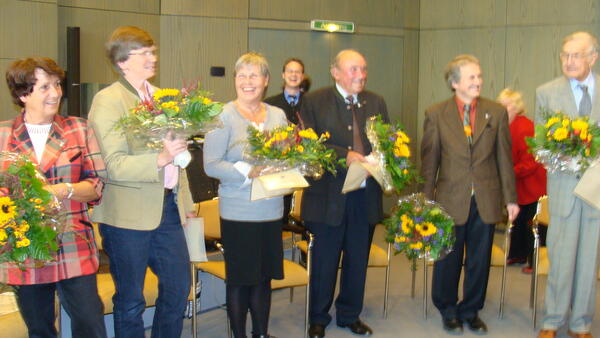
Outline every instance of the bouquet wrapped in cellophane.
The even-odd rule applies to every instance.
[[[119,119],[115,127],[124,133],[143,140],[149,148],[158,149],[162,148],[165,137],[175,137],[188,138],[193,135],[204,133],[223,126],[218,117],[222,110],[224,104],[210,100],[210,93],[196,86],[191,88],[177,89],[160,89],[154,92],[152,101],[143,101],[131,109],[130,113]],[[191,160],[191,155],[187,151],[177,155],[174,161],[175,165],[185,168]]]
[[[301,129],[292,124],[265,131],[261,131],[253,127],[248,128],[248,148],[244,155],[247,161],[256,166],[263,166],[259,177],[253,184],[253,199],[275,196],[288,193],[290,189],[305,187],[309,184],[302,176],[307,176],[317,179],[323,175],[326,170],[336,175],[336,155],[333,149],[328,149],[324,143],[329,137],[328,133],[317,135],[313,129]],[[258,190],[262,191],[255,195]]]
[[[60,203],[54,195],[43,187],[47,185],[47,180],[34,164],[22,155],[9,152],[0,152],[0,262],[14,263],[19,266],[28,261],[35,266],[42,266],[46,263],[55,259],[55,253],[58,249],[58,235],[65,231],[60,212]]]
[[[373,162],[378,173],[373,175],[376,179],[382,177],[378,180],[384,192],[389,194],[394,191],[399,194],[408,184],[419,181],[419,177],[413,164],[410,160],[411,152],[409,147],[410,139],[404,131],[401,125],[398,123],[393,124],[384,122],[380,115],[369,118],[366,123],[366,134],[372,146],[372,151],[369,158]]]
[[[386,228],[386,241],[393,244],[395,250],[395,254],[404,253],[408,259],[412,259],[425,257],[434,260],[441,259],[452,250],[455,239],[453,227],[455,222],[436,202],[429,200],[421,193],[416,193],[401,198],[393,209],[391,217],[382,221]]]
[[[573,118],[568,115],[561,112],[555,113],[543,113],[544,124],[536,125],[534,137],[525,139],[532,153],[536,156],[536,160],[545,166],[549,172],[563,172],[575,174],[582,173],[587,169],[598,156],[600,145],[600,127],[594,122],[590,121],[588,117],[581,117]]]

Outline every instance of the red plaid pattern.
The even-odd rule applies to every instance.
[[[0,150],[26,154],[44,173],[50,184],[66,182],[74,183],[85,181],[92,183],[99,195],[103,187],[99,172],[105,171],[105,167],[94,131],[83,118],[55,116],[42,158],[42,163],[37,163],[33,146],[24,123],[22,112],[13,120],[0,122]],[[88,204],[66,199],[63,203],[68,231],[63,234],[60,240],[60,247],[55,260],[40,268],[35,268],[30,262],[26,262],[26,269],[22,270],[13,264],[5,263],[0,265],[0,282],[14,285],[51,283],[66,279],[96,273],[99,264],[98,253],[87,209]],[[99,200],[91,203],[96,205]]]

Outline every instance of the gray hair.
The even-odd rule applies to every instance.
[[[235,64],[234,69],[234,78],[237,74],[237,73],[242,67],[251,65],[258,66],[260,69],[261,74],[265,77],[270,77],[269,65],[266,59],[262,54],[255,52],[248,52],[239,57]]]
[[[363,59],[365,59],[364,55],[361,54],[361,53],[354,49],[344,49],[337,53],[332,62],[330,68],[338,68],[339,70],[339,62],[344,54],[348,53],[350,52],[355,53],[363,57]]]
[[[149,33],[135,26],[121,26],[114,30],[106,44],[106,53],[114,68],[122,75],[122,71],[118,65],[118,63],[123,62],[128,60],[130,51],[146,47],[151,47],[155,45],[155,42]]]
[[[445,66],[444,77],[446,81],[449,88],[454,91],[452,84],[459,82],[461,77],[460,68],[468,64],[473,64],[480,65],[479,60],[474,56],[470,54],[462,54],[457,56]]]
[[[588,40],[588,42],[592,50],[588,50],[588,53],[597,53],[600,49],[598,40],[595,36],[588,32],[584,31],[579,31],[571,34],[570,34],[564,38],[562,42],[562,46],[563,46],[568,42],[575,40],[584,39]]]

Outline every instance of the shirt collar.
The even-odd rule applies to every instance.
[[[347,101],[346,97],[350,95],[337,83],[336,84],[336,88],[342,97]],[[357,103],[358,101],[357,94],[353,94],[354,103]]]
[[[581,89],[577,87],[581,84],[582,85],[586,85],[588,88],[588,93],[592,94],[594,87],[595,84],[594,79],[593,72],[590,71],[588,75],[585,80],[580,82],[580,81],[576,79],[572,78],[569,78],[570,85],[572,90],[581,90]]]
[[[290,94],[284,89],[283,93],[285,98],[288,103],[290,103],[290,96],[293,96]],[[298,94],[294,95],[295,99],[295,102],[298,103],[300,96],[301,92],[299,90]]]

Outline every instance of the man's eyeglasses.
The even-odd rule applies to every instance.
[[[148,50],[141,52],[131,52],[127,54],[129,55],[136,55],[149,57],[152,56],[156,56],[158,51],[155,49],[153,50]]]
[[[578,61],[590,55],[592,53],[571,53],[561,52],[559,55],[560,59],[564,61],[568,60],[570,58],[573,60]]]

